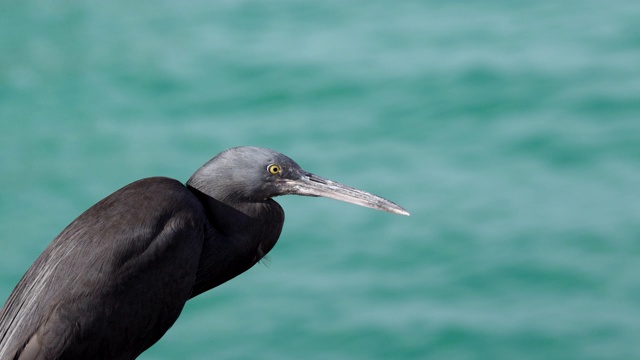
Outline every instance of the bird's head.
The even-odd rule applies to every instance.
[[[255,147],[235,147],[220,153],[195,172],[188,181],[188,185],[218,200],[225,202],[253,202],[262,201],[277,196],[290,194],[307,196],[326,197],[396,214],[409,215],[407,211],[393,202],[366,192],[329,180],[303,170],[298,164],[288,157],[270,149]]]

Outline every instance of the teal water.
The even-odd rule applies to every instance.
[[[395,216],[324,199],[281,197],[287,217],[283,233],[268,262],[189,302],[178,322],[142,359],[640,359],[640,3],[629,1],[448,2],[436,1],[333,1],[318,3],[291,1],[49,1],[0,2],[0,302],[5,300],[21,276],[51,239],[86,208],[127,183],[143,177],[161,175],[185,180],[202,164],[222,149],[239,145],[267,146],[289,155],[308,170],[389,198],[411,210],[411,218]]]

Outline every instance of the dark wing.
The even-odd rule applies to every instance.
[[[44,251],[22,278],[0,312],[0,359],[54,359],[62,356],[66,359],[92,358],[125,359],[134,358],[158,340],[176,320],[192,290],[206,226],[206,219],[202,205],[184,186],[175,180],[164,178],[150,178],[135,182],[115,192],[86,211],[70,224]]]

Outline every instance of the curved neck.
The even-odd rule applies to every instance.
[[[210,225],[204,241],[194,287],[191,296],[193,297],[225,282],[247,270],[254,265],[272,249],[280,235],[284,221],[284,213],[281,207],[274,201],[270,199],[259,202],[241,202],[221,201],[188,185],[189,190],[196,195],[203,205]]]

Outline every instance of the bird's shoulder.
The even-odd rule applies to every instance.
[[[135,181],[127,185],[116,191],[99,202],[95,205],[117,203],[123,206],[132,205],[139,203],[153,205],[187,205],[201,207],[200,203],[194,195],[188,190],[186,186],[177,180],[166,177],[150,177]]]
[[[89,208],[68,225],[42,253],[18,284],[0,314],[0,357],[23,348],[27,355],[65,353],[69,351],[81,351],[73,345],[80,339],[96,339],[95,348],[104,350],[97,343],[105,331],[139,334],[145,333],[140,328],[155,327],[156,336],[160,336],[175,320],[191,292],[203,239],[205,214],[200,201],[179,181],[163,177],[153,177],[136,181],[116,191]],[[127,340],[123,338],[115,343],[125,344]]]

